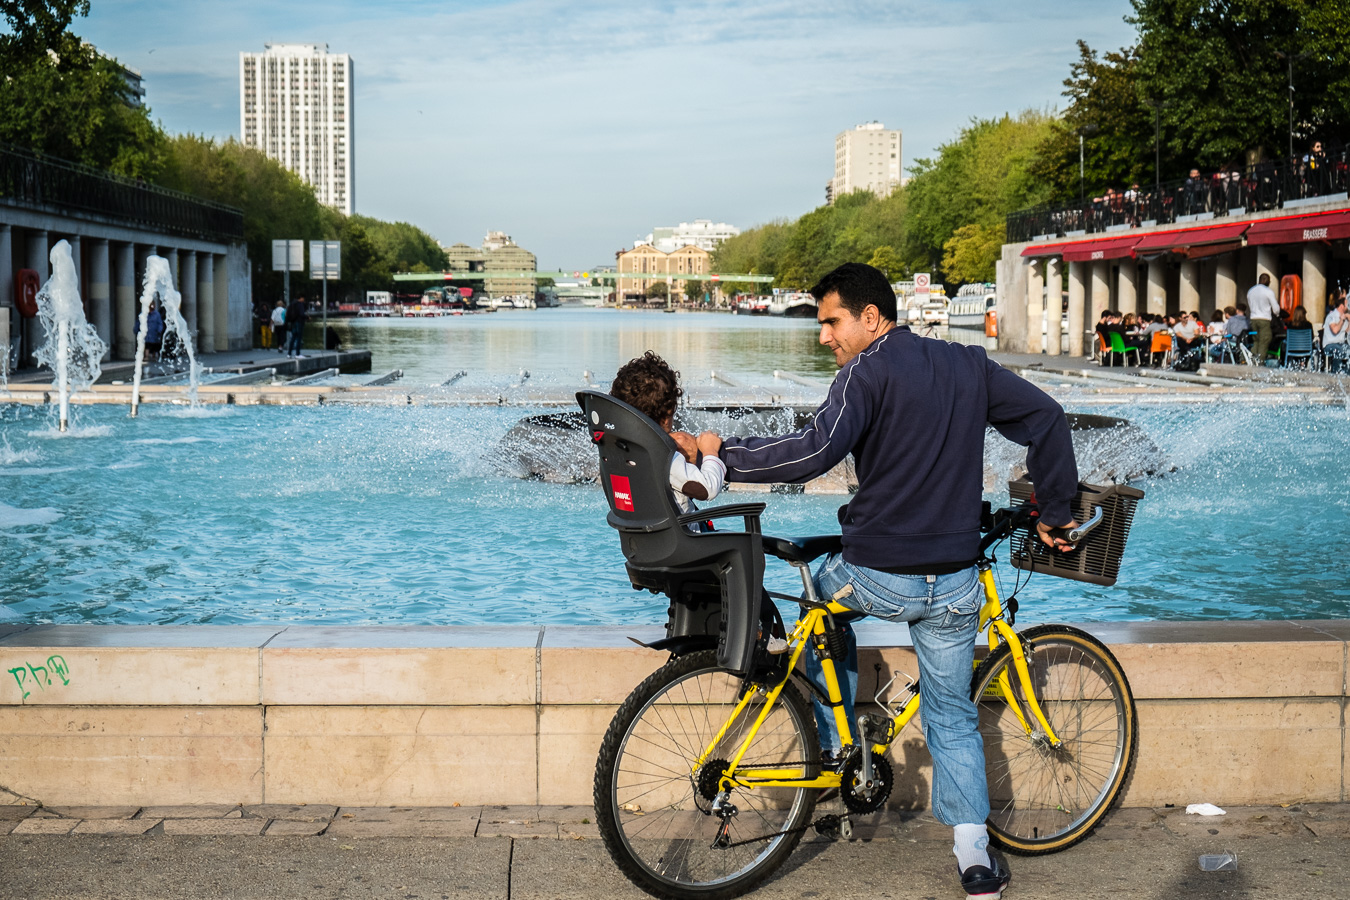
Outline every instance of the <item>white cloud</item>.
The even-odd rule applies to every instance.
[[[190,2],[177,4],[95,0],[93,14],[75,30],[144,73],[154,114],[170,129],[226,136],[238,132],[237,53],[280,40],[324,42],[355,59],[357,199],[361,212],[415,222],[445,241],[475,242],[490,227],[509,231],[547,266],[595,265],[657,224],[707,216],[745,226],[800,213],[820,203],[832,168],[833,134],[860,121],[879,119],[904,131],[904,160],[929,154],[971,118],[1056,104],[1079,36],[1102,48],[1130,42],[1126,0],[1010,3],[985,0],[828,4],[791,0],[746,3],[578,4],[547,0],[492,3],[334,3]]]

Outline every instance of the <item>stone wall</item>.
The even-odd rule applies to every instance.
[[[660,636],[661,628],[542,627],[0,626],[0,768],[0,802],[35,800],[50,805],[127,805],[315,803],[363,805],[589,804],[596,749],[618,702],[666,657],[627,641]],[[1110,623],[1081,626],[1111,644],[1131,680],[1138,703],[1141,737],[1138,766],[1124,802],[1134,807],[1206,801],[1232,805],[1345,801],[1348,758],[1345,737],[1348,621],[1318,622]],[[859,627],[861,695],[870,697],[877,664],[918,674],[904,628],[865,622]],[[900,773],[892,805],[926,809],[932,770],[920,730],[912,725],[892,751]]]

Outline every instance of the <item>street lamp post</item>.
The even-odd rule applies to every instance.
[[[1293,132],[1294,102],[1293,66],[1294,62],[1308,57],[1309,53],[1305,51],[1295,54],[1288,54],[1276,49],[1275,54],[1278,58],[1286,60],[1288,64],[1288,111],[1289,157],[1291,161],[1294,156]]]
[[[1085,188],[1085,152],[1084,137],[1096,134],[1099,130],[1099,126],[1094,123],[1089,123],[1079,126],[1076,130],[1079,138],[1080,150],[1080,208],[1086,209]]]

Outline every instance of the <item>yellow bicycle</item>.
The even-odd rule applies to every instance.
[[[896,781],[887,753],[921,707],[922,685],[917,680],[890,692],[896,679],[876,691],[876,706],[850,723],[845,715],[835,662],[845,650],[840,624],[858,613],[816,596],[809,570],[810,562],[838,544],[824,537],[792,541],[765,536],[764,550],[795,565],[802,577],[805,598],[771,596],[800,603],[802,613],[787,635],[788,649],[779,665],[744,676],[720,667],[715,649],[700,649],[674,656],[638,686],[619,708],[604,738],[595,774],[594,797],[599,830],[615,863],[636,884],[658,898],[730,898],[749,892],[781,866],[808,829],[850,832],[852,815],[881,810]],[[994,844],[1017,854],[1042,854],[1062,850],[1085,838],[1107,813],[1124,788],[1136,758],[1136,708],[1126,676],[1108,647],[1069,625],[1045,625],[1014,631],[1016,597],[1005,605],[994,581],[992,547],[1012,535],[1018,568],[1035,568],[1030,524],[1035,509],[1029,502],[990,517],[977,568],[985,597],[978,624],[987,635],[988,653],[975,667],[971,686],[986,754],[991,813],[987,826]],[[831,706],[844,747],[843,759],[830,766],[822,762],[813,714],[803,690]],[[817,796],[826,788],[838,789],[847,814],[813,819]],[[807,652],[818,654],[824,674],[823,691],[802,675],[797,664]]]

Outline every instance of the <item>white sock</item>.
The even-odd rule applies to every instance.
[[[992,861],[987,850],[988,844],[987,827],[983,824],[959,824],[954,827],[954,844],[953,851],[957,859],[959,869],[963,872],[969,868],[978,865],[992,868]]]

